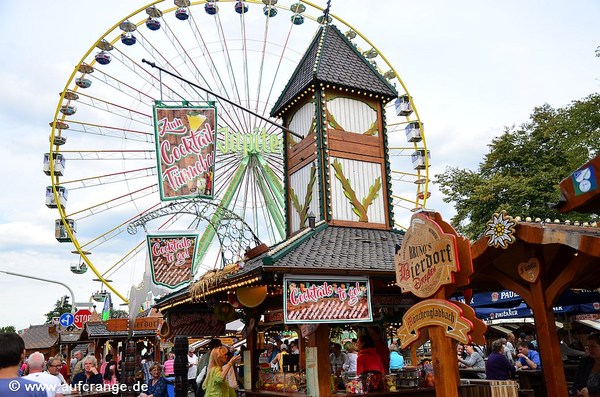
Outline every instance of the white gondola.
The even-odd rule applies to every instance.
[[[62,219],[55,219],[55,238],[60,242],[70,242],[72,241],[67,232],[67,228]],[[75,220],[71,219],[67,219],[66,221],[74,236],[76,233],[76,224]]]
[[[46,186],[46,206],[49,208],[57,208],[58,206],[57,202],[53,193],[52,186]],[[68,199],[68,190],[61,186],[57,186],[56,188],[59,199],[59,202],[62,208],[66,208],[66,203]]]
[[[405,128],[405,130],[406,138],[408,142],[419,142],[422,140],[421,129],[421,124],[417,121],[413,121],[408,124]]]
[[[71,264],[70,267],[71,272],[75,273],[76,274],[82,274],[86,272],[88,268],[85,262],[81,262],[77,264]]]
[[[60,146],[65,144],[67,140],[67,138],[68,137],[64,136],[55,135],[52,141],[53,143],[53,145]]]
[[[54,169],[54,175],[59,176],[63,176],[64,171],[65,167],[65,159],[63,155],[59,153],[53,153]],[[50,154],[45,152],[44,157],[43,171],[46,175],[50,175]]]
[[[108,292],[106,291],[99,291],[92,294],[92,299],[97,302],[104,302],[108,294]]]
[[[412,161],[413,169],[417,170],[421,170],[426,168],[425,162],[425,158],[426,152],[424,149],[419,149],[414,152],[411,156]],[[427,151],[427,158],[430,159],[431,157],[429,151]]]
[[[408,95],[403,95],[399,97],[398,97],[395,102],[395,106],[396,114],[399,116],[409,116],[413,111],[411,103]]]

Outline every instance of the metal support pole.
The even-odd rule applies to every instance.
[[[32,276],[21,274],[5,271],[0,270],[0,273],[3,273],[14,276],[26,278],[57,284],[61,285],[68,289],[71,295],[72,309],[72,313],[76,312],[75,311],[75,299],[73,290],[66,284],[58,281],[45,279],[43,278]]]
[[[184,78],[161,67],[156,65],[155,62],[151,62],[143,58],[142,61],[150,66],[168,74],[171,76],[187,83],[194,87],[213,95],[220,100],[245,111],[266,122],[302,140],[304,137],[301,135],[257,113],[215,93],[212,91],[202,87]]]

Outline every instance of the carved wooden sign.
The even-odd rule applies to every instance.
[[[437,223],[422,214],[414,214],[411,220],[411,225],[403,238],[402,245],[396,247],[395,265],[396,269],[396,282],[403,292],[413,292],[417,297],[426,298],[432,296],[441,286],[454,283],[454,273],[460,270],[456,244],[456,239],[454,235],[445,233]]]
[[[420,338],[420,329],[435,326],[442,327],[446,336],[465,344],[471,341],[469,334],[473,328],[473,324],[467,319],[462,316],[462,310],[458,305],[442,299],[429,299],[420,302],[409,309],[403,317],[403,325],[398,329],[397,334],[402,343],[402,348],[405,348]]]
[[[519,263],[517,270],[521,278],[530,283],[535,283],[538,279],[540,275],[540,271],[541,267],[540,263],[538,259],[533,257],[526,262]]]

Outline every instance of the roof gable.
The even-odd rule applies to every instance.
[[[55,325],[49,325],[45,324],[43,325],[34,325],[30,326],[27,330],[22,336],[25,343],[25,347],[27,350],[34,349],[41,349],[48,348],[56,344],[59,336]]]
[[[375,68],[344,35],[338,28],[332,25],[327,25],[320,28],[305,54],[276,103],[271,110],[272,118],[279,112],[292,100],[312,83],[328,83],[381,95],[390,99],[398,95],[396,90]]]

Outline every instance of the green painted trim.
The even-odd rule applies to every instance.
[[[315,90],[316,100],[316,122],[317,164],[317,168],[319,181],[318,185],[319,199],[319,206],[321,214],[321,220],[330,220],[328,211],[329,205],[329,195],[325,194],[328,183],[329,176],[327,164],[327,148],[324,142],[324,136],[325,126],[323,121],[324,111],[322,103],[323,94],[323,89],[322,87]],[[325,197],[325,201],[323,201],[323,197]]]

